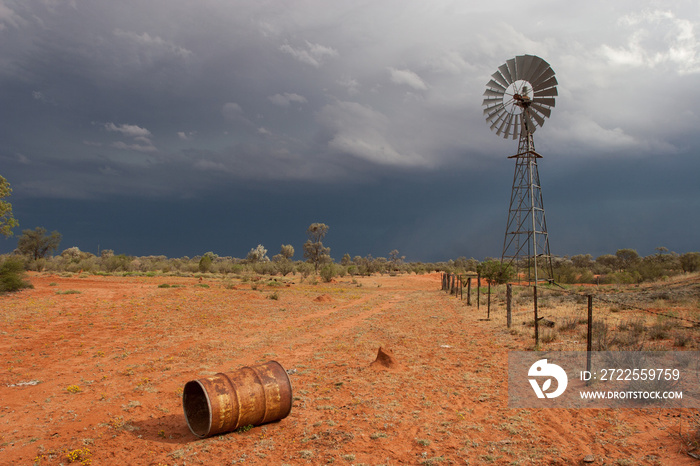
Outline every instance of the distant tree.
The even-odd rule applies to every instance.
[[[515,274],[511,264],[499,261],[500,260],[489,260],[484,262],[483,262],[477,266],[477,270],[483,278],[487,279],[489,282],[497,284],[504,284],[511,280]]]
[[[612,270],[616,270],[618,268],[619,260],[615,255],[606,254],[600,256],[596,258],[596,263],[606,269]]]
[[[200,272],[205,273],[210,272],[212,268],[214,259],[217,257],[213,252],[206,252],[201,258],[198,264],[198,268]]]
[[[344,254],[341,260],[341,265],[346,267],[352,264],[352,260],[351,256],[347,253],[345,254]]]
[[[12,229],[19,225],[15,218],[13,216],[11,203],[2,199],[9,197],[12,192],[9,182],[4,177],[0,176],[0,234],[6,237],[12,236]]]
[[[580,254],[582,255],[575,255],[571,257],[571,261],[574,267],[581,268],[590,268],[593,262],[591,254],[584,254],[586,255]]]
[[[636,250],[632,249],[618,249],[615,255],[618,259],[618,264],[621,270],[628,270],[640,262],[640,257]]]
[[[312,223],[307,230],[307,234],[308,240],[303,244],[304,256],[314,267],[314,271],[318,272],[319,266],[330,261],[330,248],[324,247],[322,241],[330,228],[324,223]]]
[[[388,262],[393,270],[399,270],[405,258],[405,256],[400,256],[399,250],[395,249],[389,253],[389,255]]]
[[[263,262],[267,262],[270,260],[267,255],[267,249],[263,245],[259,244],[256,248],[250,250],[246,257],[247,261],[252,263]]]
[[[54,231],[48,236],[45,228],[41,227],[37,227],[33,230],[27,229],[22,231],[22,235],[18,241],[18,249],[21,253],[30,257],[35,260],[50,256],[52,251],[57,250],[62,238],[61,234],[56,231]]]
[[[684,272],[695,272],[700,270],[700,252],[689,252],[681,255],[680,258],[680,264]]]
[[[291,259],[294,255],[294,249],[292,245],[282,245],[281,248],[280,253],[272,257],[272,261],[274,262],[274,266],[277,272],[284,276],[294,271],[294,265]]]
[[[284,258],[289,260],[294,256],[295,252],[294,247],[291,245],[282,245],[281,248],[280,253]]]

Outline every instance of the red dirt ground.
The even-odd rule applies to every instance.
[[[684,440],[699,423],[698,410],[509,409],[507,405],[507,351],[531,349],[530,335],[507,333],[501,317],[484,322],[484,313],[440,291],[440,275],[344,278],[329,284],[299,283],[299,276],[253,282],[213,278],[81,276],[30,274],[34,289],[0,296],[0,464],[116,464],[121,465],[252,464],[579,464],[591,454],[595,465],[655,464],[670,465],[699,464],[684,452]],[[180,398],[185,382],[275,359],[290,371],[294,395],[292,413],[280,422],[200,440],[187,429]],[[399,365],[388,370],[370,368],[380,346],[390,350]],[[492,318],[503,312],[492,308]]]

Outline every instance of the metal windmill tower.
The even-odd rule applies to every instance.
[[[519,139],[517,153],[509,158],[515,159],[515,169],[501,261],[513,264],[517,272],[526,271],[527,282],[536,284],[544,279],[539,272],[545,271],[547,281],[553,278],[552,263],[537,163],[542,156],[535,151],[533,133],[549,117],[557,95],[557,81],[549,64],[541,58],[531,55],[522,55],[506,61],[492,76],[484,93],[484,113],[491,129],[504,138]]]

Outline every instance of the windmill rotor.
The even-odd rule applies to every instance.
[[[543,126],[545,119],[550,117],[552,108],[556,105],[554,97],[558,95],[556,87],[558,83],[551,67],[545,60],[533,55],[522,55],[508,60],[498,68],[486,85],[483,103],[484,108],[483,113],[492,130],[500,137],[516,139],[526,133],[534,133],[537,127]]]

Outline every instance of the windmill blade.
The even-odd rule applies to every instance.
[[[495,117],[500,115],[503,112],[505,112],[505,109],[502,107],[497,108],[493,109],[493,111],[487,115],[486,120],[487,121],[492,121]]]
[[[536,126],[532,120],[531,116],[530,116],[529,112],[523,112],[522,115],[525,122],[526,127],[525,129],[531,133],[534,133],[536,129]]]
[[[491,75],[494,80],[501,84],[505,88],[503,89],[508,88],[509,84],[506,80],[501,74],[500,72],[496,71],[495,73]]]
[[[487,87],[489,87],[495,90],[497,90],[502,89],[504,92],[506,89],[506,87],[505,87],[499,83],[492,79],[487,83]]]
[[[496,134],[500,136],[501,135],[509,120],[509,117],[512,115],[510,114],[506,114],[505,118],[504,118],[496,132]]]
[[[532,99],[532,102],[537,103],[541,105],[546,105],[552,107],[556,106],[555,105],[555,100],[554,98],[540,97],[536,97]]]
[[[483,96],[496,97],[500,97],[502,98],[504,94],[504,91],[498,91],[491,89],[486,89],[486,90],[483,94]]]
[[[534,94],[535,97],[552,96],[558,96],[558,92],[556,87],[553,87],[545,89],[540,89],[535,91]]]
[[[491,107],[496,104],[503,104],[503,99],[501,98],[486,98],[481,104],[487,107]]]
[[[493,130],[502,120],[504,118],[505,112],[500,112],[498,118],[490,125],[490,129]]]
[[[534,81],[540,77],[544,71],[550,67],[548,63],[540,58],[539,57],[535,57],[536,64],[533,64],[529,73],[527,80],[534,85],[533,81]]]
[[[545,72],[540,75],[537,79],[531,82],[535,89],[542,89],[552,87],[557,85],[558,83],[554,75],[554,71],[549,67]]]
[[[535,120],[540,127],[543,126],[545,119],[535,111],[528,110],[528,114],[531,118]]]
[[[483,111],[484,116],[485,115],[489,114],[498,109],[503,108],[503,104],[502,103],[498,103],[498,104],[486,107]]]
[[[521,129],[522,121],[522,117],[519,113],[515,115],[515,120],[514,124],[513,133],[512,139],[517,139],[520,133]]]
[[[506,120],[507,122],[504,133],[504,138],[506,138],[506,139],[511,136],[512,122],[513,122],[514,114],[509,114],[509,115]]]
[[[500,116],[501,113],[506,112],[506,111],[503,105],[497,105],[499,106],[492,107],[488,110],[490,110],[486,118],[487,121],[492,121],[496,116]]]
[[[506,61],[506,64],[510,73],[513,82],[519,79],[517,76],[517,72],[516,63],[514,58],[513,58]]]
[[[516,65],[516,71],[517,69],[516,77],[518,80],[523,79],[527,76],[527,74],[532,62],[531,57],[533,56],[525,55],[515,57]]]
[[[525,68],[522,74],[522,79],[528,80],[531,76],[532,72],[535,70],[539,63],[540,58],[533,55],[525,55]]]
[[[498,69],[503,76],[507,82],[507,85],[510,85],[513,81],[513,80],[508,69],[508,65],[504,64],[498,67]]]
[[[536,110],[543,115],[548,118],[550,117],[551,113],[551,109],[547,107],[545,107],[536,103],[531,103],[530,107]]]

